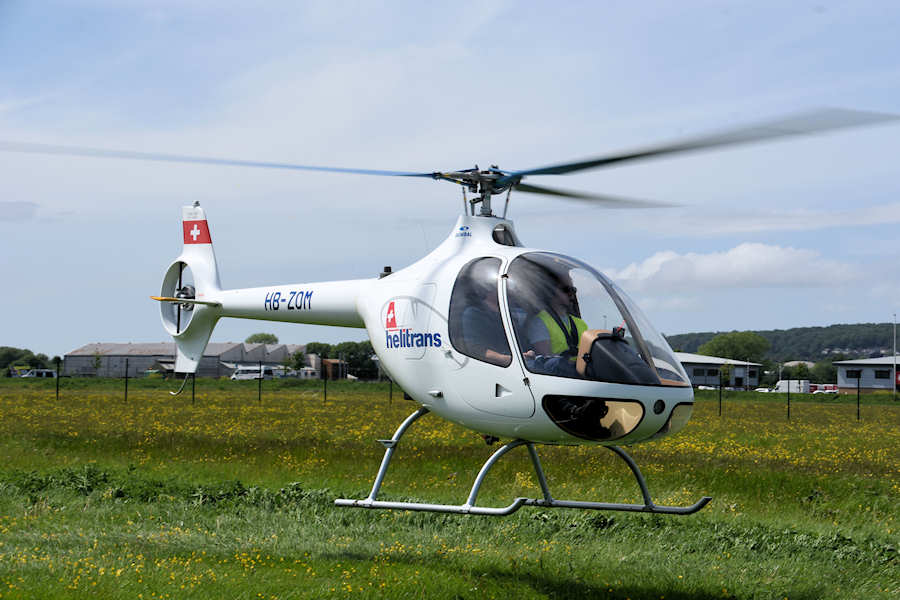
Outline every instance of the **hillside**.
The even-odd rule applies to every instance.
[[[861,324],[837,324],[824,327],[804,327],[781,330],[764,330],[755,332],[769,340],[771,345],[766,357],[777,361],[800,360],[816,361],[839,354],[851,358],[885,355],[890,355],[893,349],[893,323],[863,323]],[[665,336],[674,350],[686,352],[696,352],[699,347],[721,332],[703,332]]]

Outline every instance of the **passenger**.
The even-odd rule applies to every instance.
[[[471,287],[469,294],[469,302],[463,311],[461,317],[461,332],[467,354],[476,358],[492,364],[505,367],[510,364],[512,358],[501,316],[497,283],[498,271],[489,262],[478,264],[470,275]],[[525,353],[526,359],[533,359],[535,355],[534,351]]]
[[[480,282],[475,292],[473,300],[464,310],[462,314],[462,335],[469,354],[488,363],[506,367],[511,361],[511,355],[505,332],[502,324],[495,275],[493,286],[488,282]]]

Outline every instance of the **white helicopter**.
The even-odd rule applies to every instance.
[[[690,380],[667,343],[631,299],[614,282],[584,262],[559,253],[525,247],[506,216],[511,190],[594,201],[617,207],[667,206],[662,204],[525,184],[525,177],[562,174],[663,155],[873,123],[896,118],[890,115],[828,109],[711,135],[593,159],[519,171],[506,171],[496,168],[424,173],[312,166],[5,142],[0,149],[11,151],[436,179],[459,184],[463,190],[463,211],[445,241],[419,261],[393,273],[389,267],[376,278],[225,289],[221,283],[206,212],[196,203],[182,208],[183,250],[165,272],[159,296],[163,326],[177,345],[176,372],[194,374],[218,319],[228,317],[365,328],[382,367],[419,406],[383,444],[386,451],[368,498],[335,500],[338,506],[506,516],[527,505],[691,515],[712,500],[707,495],[689,507],[655,505],[639,467],[620,446],[658,439],[681,430],[691,417],[694,398]],[[488,443],[511,438],[481,466],[465,504],[455,505],[377,500],[387,468],[402,436],[415,421],[429,412],[481,433]],[[536,448],[538,444],[606,446],[627,463],[641,489],[642,505],[563,500],[552,497]],[[505,453],[525,445],[542,491],[541,498],[517,498],[506,507],[477,506],[477,496],[486,474]],[[492,197],[506,192],[506,203],[501,217],[493,214]]]

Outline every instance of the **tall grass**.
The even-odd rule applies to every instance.
[[[63,380],[60,401],[55,401],[55,382],[1,382],[0,393],[0,594],[4,597],[212,597],[316,598],[328,595],[375,597],[828,598],[888,598],[900,595],[897,558],[900,490],[900,408],[888,398],[865,398],[860,422],[851,403],[792,400],[790,422],[782,403],[764,394],[726,396],[721,418],[715,392],[698,394],[693,420],[680,435],[631,448],[658,503],[690,504],[701,495],[714,495],[713,503],[695,516],[681,517],[526,509],[506,519],[334,508],[333,497],[365,497],[384,449],[374,439],[387,437],[415,407],[396,389],[390,403],[387,384],[329,384],[327,403],[323,402],[321,382],[264,382],[260,403],[256,383],[198,380],[194,404],[188,395],[168,396],[171,382],[131,381],[126,403],[119,382]],[[416,423],[400,445],[383,488],[383,497],[461,503],[480,465],[492,451],[476,434],[430,415]],[[557,497],[638,503],[641,495],[627,469],[602,447],[539,448],[551,488]],[[525,452],[501,460],[479,496],[480,505],[505,505],[516,495],[540,495]]]

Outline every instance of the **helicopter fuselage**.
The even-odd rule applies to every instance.
[[[630,444],[675,432],[687,422],[693,402],[692,387],[684,381],[661,378],[650,384],[598,381],[570,373],[566,377],[535,367],[534,352],[526,350],[522,310],[511,291],[510,266],[520,257],[557,255],[521,246],[510,221],[491,216],[462,215],[445,241],[421,260],[381,278],[307,283],[226,290],[220,289],[211,239],[196,243],[185,224],[185,251],[168,269],[161,296],[173,296],[184,268],[192,270],[198,304],[193,306],[189,321],[169,303],[162,303],[163,322],[178,344],[177,372],[193,372],[218,318],[227,317],[366,328],[381,367],[413,400],[439,416],[486,435],[553,444]],[[495,270],[489,286],[496,286],[495,333],[505,350],[500,361],[488,359],[466,346],[459,308],[461,303],[478,303],[480,298],[462,297],[461,282],[468,266],[480,261]],[[201,207],[185,207],[184,221],[206,221]],[[579,428],[576,421],[592,411],[595,430]],[[668,365],[670,376],[681,367]],[[629,318],[628,325],[636,330],[638,325]],[[601,323],[590,324],[600,330]]]

